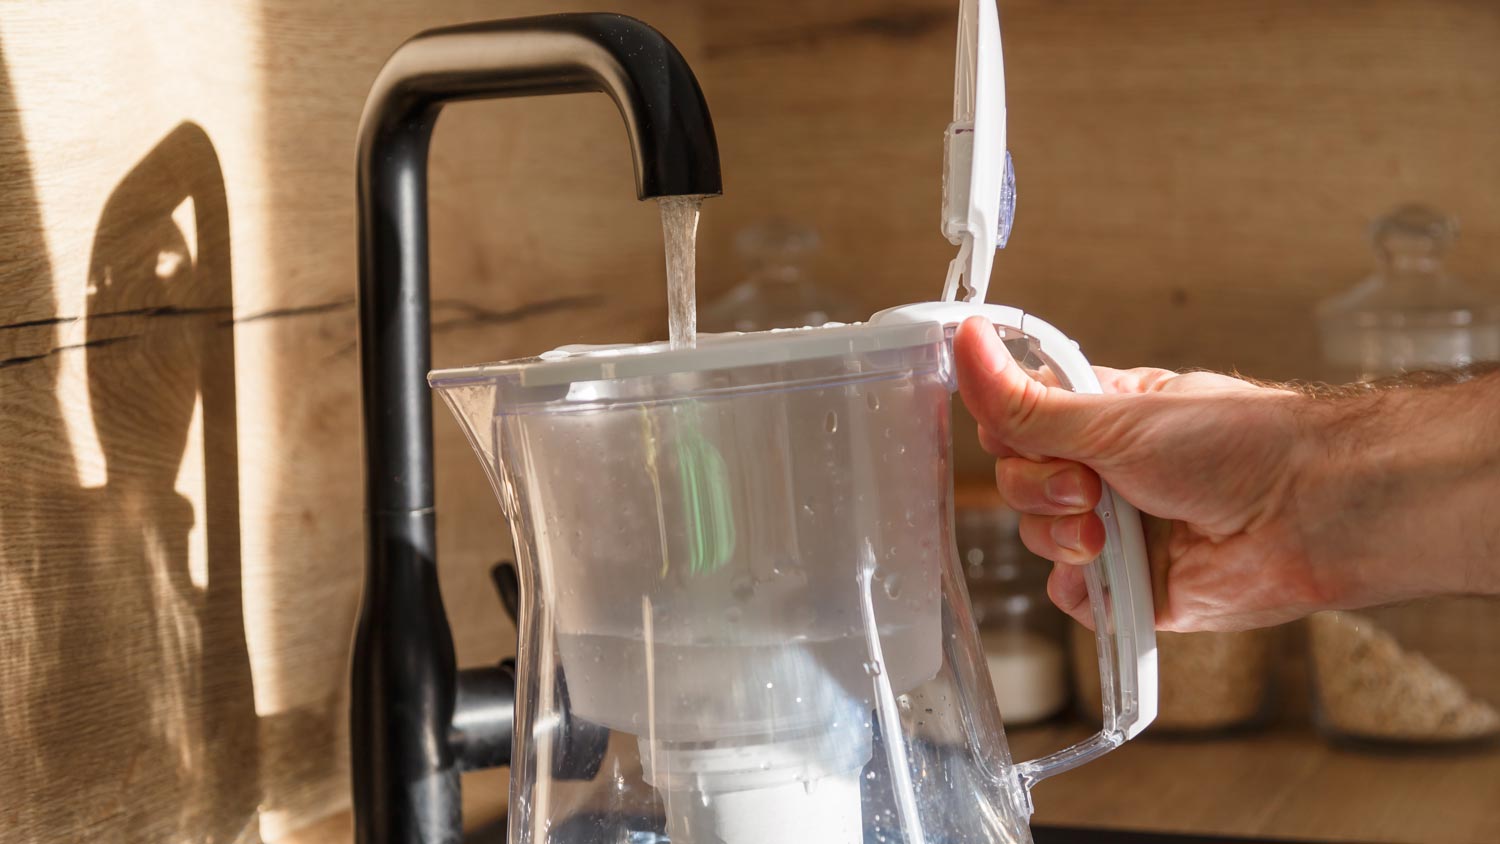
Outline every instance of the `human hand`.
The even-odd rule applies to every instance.
[[[1092,624],[1081,566],[1102,552],[1104,525],[1093,511],[1101,495],[1101,478],[1145,514],[1158,628],[1165,630],[1236,630],[1275,624],[1344,602],[1347,573],[1334,566],[1316,566],[1306,552],[1298,497],[1309,444],[1298,407],[1311,400],[1297,393],[1212,373],[1177,374],[1161,369],[1096,370],[1105,395],[1076,394],[1033,377],[1012,359],[990,323],[978,317],[963,323],[954,342],[961,397],[980,425],[981,444],[997,458],[996,479],[1006,504],[1021,513],[1020,534],[1031,551],[1056,562],[1048,587],[1053,602],[1080,621]]]

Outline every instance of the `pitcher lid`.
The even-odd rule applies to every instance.
[[[431,371],[428,376],[429,385],[440,388],[478,380],[506,380],[522,387],[544,387],[583,382],[703,372],[865,354],[938,342],[944,338],[943,326],[934,322],[863,324],[830,323],[824,326],[698,335],[696,347],[673,349],[664,341],[643,344],[567,345],[527,358]]]

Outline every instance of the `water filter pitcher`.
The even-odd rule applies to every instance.
[[[953,537],[949,424],[955,380],[951,337],[962,316],[989,316],[1024,366],[1049,368],[1070,389],[1098,391],[1092,371],[1074,345],[1048,324],[1010,308],[950,302],[894,308],[861,325],[702,336],[696,348],[670,350],[666,344],[560,348],[537,358],[434,372],[429,378],[464,428],[494,487],[514,540],[521,591],[510,844],[563,841],[759,844],[772,841],[950,843],[1029,842],[1030,788],[1037,780],[1100,755],[1138,733],[1155,715],[1155,655],[1151,600],[1138,515],[1107,490],[1098,510],[1108,529],[1108,549],[1089,569],[1104,696],[1103,731],[1087,741],[1043,759],[1013,764],[970,611]],[[591,776],[554,776],[567,736],[581,724],[608,731],[608,745]]]

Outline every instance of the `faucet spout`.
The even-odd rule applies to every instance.
[[[359,129],[361,176],[366,177],[377,148],[409,133],[427,134],[440,106],[454,100],[534,96],[594,91],[606,93],[616,102],[625,123],[635,165],[638,198],[643,199],[677,195],[716,195],[722,192],[717,145],[709,112],[697,80],[681,54],[665,37],[642,21],[618,14],[562,14],[434,29],[415,36],[400,47],[381,70],[368,97]]]
[[[467,765],[463,742],[454,739],[459,677],[436,574],[430,394],[425,379],[430,363],[427,203],[427,157],[432,128],[443,105],[458,100],[533,96],[593,91],[609,94],[619,108],[632,150],[638,198],[722,193],[716,138],[703,94],[684,58],[662,34],[636,19],[614,14],[570,14],[473,24],[424,32],[399,47],[373,82],[358,129],[359,332],[365,466],[367,565],[351,672],[351,745],[357,842],[361,844],[398,844],[461,841],[458,774]]]

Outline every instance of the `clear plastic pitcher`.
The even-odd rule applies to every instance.
[[[1008,308],[940,304],[895,309],[861,325],[700,337],[696,349],[669,350],[665,345],[563,348],[534,359],[435,372],[429,378],[462,423],[493,484],[514,537],[522,592],[509,838],[512,844],[571,841],[694,844],[1027,842],[1031,784],[1115,747],[1147,725],[1155,711],[1155,657],[1150,591],[1137,515],[1107,492],[1099,510],[1108,527],[1109,550],[1090,570],[1104,690],[1104,730],[1093,739],[1038,761],[1012,764],[965,593],[952,531],[949,416],[954,377],[950,336],[958,317],[984,312],[1033,366],[1049,366],[1067,387],[1098,390],[1093,374],[1073,345],[1048,325]],[[604,756],[581,772],[558,764],[580,722],[610,731]]]

